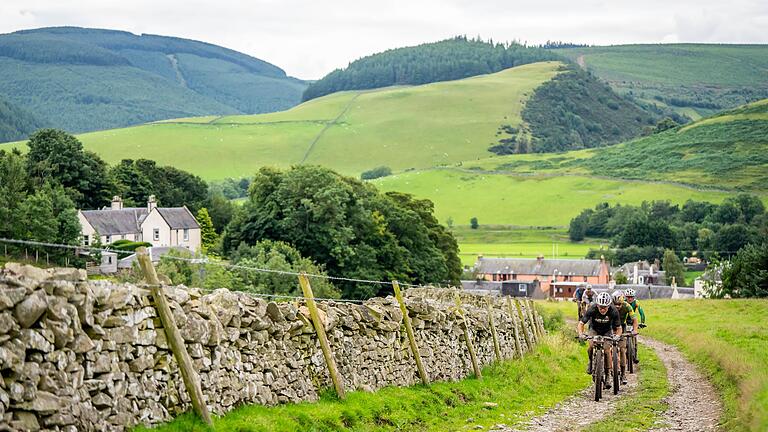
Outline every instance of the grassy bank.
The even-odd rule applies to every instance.
[[[654,300],[643,302],[649,327],[643,330],[643,334],[676,346],[709,377],[719,391],[725,408],[721,423],[724,430],[733,431],[768,431],[768,330],[765,325],[765,315],[768,310],[768,300],[688,300],[682,301]],[[571,318],[575,315],[575,306],[571,303],[538,302],[537,307],[548,312],[560,310]]]
[[[512,424],[538,414],[587,385],[590,377],[580,372],[583,367],[583,352],[577,344],[559,334],[550,336],[535,351],[521,360],[510,361],[484,368],[482,380],[468,379],[459,382],[436,383],[429,387],[417,386],[406,388],[386,388],[374,393],[350,392],[346,401],[340,401],[327,394],[317,403],[306,403],[273,407],[245,406],[214,420],[214,431],[391,431],[395,430],[424,431],[456,430],[479,425],[485,428],[500,423]],[[186,415],[153,430],[165,432],[176,431],[211,431],[190,415]],[[484,408],[485,401],[499,404],[493,408]]]

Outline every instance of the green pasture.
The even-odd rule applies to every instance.
[[[420,198],[428,198],[434,202],[436,216],[443,224],[450,218],[458,225],[468,225],[471,217],[477,217],[480,224],[509,224],[523,226],[539,226],[566,227],[582,209],[594,206],[602,202],[632,204],[639,204],[644,201],[661,200],[683,203],[688,199],[716,202],[722,201],[728,194],[719,192],[706,192],[669,184],[659,184],[606,179],[582,176],[520,176],[469,172],[450,169],[435,169],[403,173],[373,181],[383,191],[398,191],[411,193]]]
[[[571,242],[565,228],[497,226],[491,225],[482,225],[477,229],[472,229],[468,226],[454,226],[451,230],[459,243],[460,255],[463,264],[470,266],[475,263],[478,255],[482,255],[486,257],[512,257],[533,258],[539,255],[554,257],[562,259],[582,259],[590,249],[598,249],[602,246],[608,246],[605,242],[601,243],[597,241]]]
[[[521,66],[496,73],[459,80],[409,87],[396,87],[367,91],[341,92],[310,101],[286,111],[266,114],[178,119],[132,127],[83,134],[78,136],[87,149],[97,152],[111,165],[125,158],[146,158],[192,172],[207,180],[250,176],[261,166],[285,167],[302,162],[326,166],[343,173],[356,176],[366,170],[385,164],[396,171],[455,163],[488,156],[487,148],[497,140],[495,134],[501,124],[519,125],[524,101],[535,88],[555,75],[560,62],[545,62]]]

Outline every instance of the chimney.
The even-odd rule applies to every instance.
[[[635,263],[634,267],[633,284],[637,285],[639,281],[638,276],[638,265],[636,264]]]
[[[155,195],[150,195],[148,199],[147,205],[147,209],[149,213],[150,212],[155,208],[157,207],[157,203]]]
[[[114,210],[119,210],[123,209],[123,202],[120,196],[115,195],[117,196],[113,196],[113,198],[111,202],[111,209]]]

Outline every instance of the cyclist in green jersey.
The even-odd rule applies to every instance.
[[[646,317],[643,309],[640,305],[636,298],[636,293],[634,289],[629,288],[624,291],[626,300],[632,308],[635,313],[639,315],[640,318],[638,328],[646,328],[645,320],[646,322]],[[639,363],[638,355],[635,352],[634,359],[634,363]]]
[[[617,289],[612,295],[614,305],[618,311],[621,325],[627,327],[632,326],[630,331],[637,332],[638,323],[633,309],[624,299],[624,293]],[[627,381],[625,375],[627,359],[627,343],[626,338],[622,338],[619,343],[621,374],[621,381],[624,386]]]

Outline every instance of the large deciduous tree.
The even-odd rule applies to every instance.
[[[750,244],[741,249],[731,261],[723,267],[722,277],[723,293],[735,297],[768,297],[768,242],[761,245]]]
[[[382,195],[373,186],[352,178],[344,177],[328,169],[312,166],[299,166],[286,171],[262,167],[253,180],[249,199],[236,213],[225,233],[223,244],[225,253],[231,253],[241,244],[251,245],[266,239],[289,243],[305,256],[324,266],[329,274],[357,279],[392,280],[421,283],[452,281],[458,278],[460,268],[455,240],[451,244],[450,233],[436,229],[431,204],[402,195]],[[338,283],[346,298],[364,298],[391,291],[389,286],[349,282]]]
[[[63,131],[54,129],[43,129],[34,133],[28,142],[29,151],[26,156],[26,160],[28,176],[36,188],[47,182],[54,182],[62,185],[70,197],[78,207],[88,209],[98,208],[108,203],[116,188],[108,173],[106,163],[94,153],[83,150],[82,143],[75,137]]]

